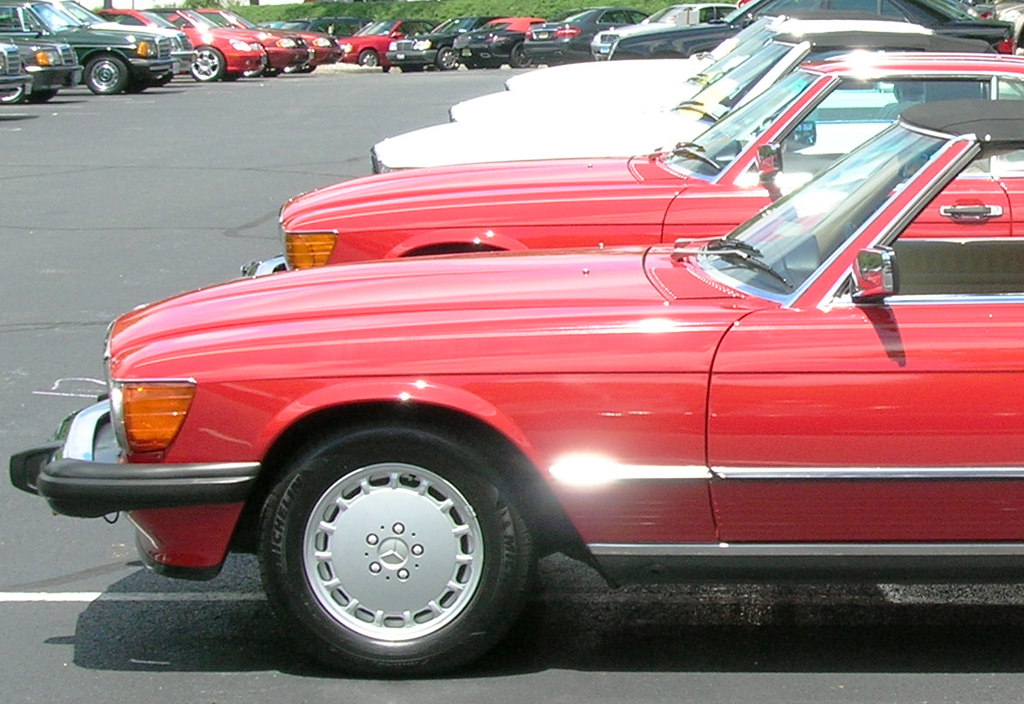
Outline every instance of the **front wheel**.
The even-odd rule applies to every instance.
[[[444,71],[456,69],[459,64],[458,55],[452,47],[441,47],[438,51],[435,60],[435,65],[437,69]]]
[[[190,73],[195,80],[201,82],[213,82],[223,79],[226,73],[226,60],[222,52],[211,46],[202,46],[196,49],[190,68]]]
[[[448,670],[478,657],[504,635],[522,608],[534,561],[533,543],[521,518],[487,474],[488,461],[471,449],[431,430],[391,426],[363,429],[326,438],[302,454],[269,496],[260,521],[260,567],[269,599],[288,629],[314,656],[331,666],[367,673],[422,674]]]
[[[95,95],[109,95],[121,93],[125,90],[128,84],[130,75],[128,66],[124,60],[114,55],[102,55],[90,59],[85,66],[85,82],[87,86]]]
[[[376,67],[380,66],[380,57],[373,49],[364,49],[358,56],[358,65],[365,67]]]
[[[529,66],[531,62],[525,50],[524,44],[520,43],[512,47],[510,53],[509,64],[511,68],[524,68]]]
[[[17,89],[4,93],[0,98],[0,103],[5,104],[18,104],[26,102],[30,100],[29,85],[20,85]]]

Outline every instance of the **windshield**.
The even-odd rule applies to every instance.
[[[716,177],[728,167],[734,159],[799,98],[818,77],[806,71],[799,70],[785,78],[749,103],[728,114],[695,139],[691,149],[666,158],[666,165],[680,173]]]
[[[60,5],[60,8],[68,15],[84,24],[97,24],[105,22],[106,20],[96,15],[74,2],[67,2]]]
[[[394,24],[394,20],[384,20],[372,23],[356,32],[354,36],[379,35],[389,35]]]
[[[45,3],[40,3],[30,6],[33,12],[44,26],[50,31],[55,32],[78,28],[82,26],[81,22],[57,9],[55,6]]]
[[[919,172],[946,143],[944,139],[914,132],[897,123],[839,161],[803,187],[783,198],[732,232],[717,245],[720,250],[734,244],[736,248],[756,252],[756,266],[748,266],[744,257],[717,255],[709,249],[699,256],[701,266],[711,271],[718,271],[739,282],[775,293],[790,293],[798,288],[881,208],[894,198],[904,184]]]
[[[230,13],[232,17],[231,21],[224,17],[227,25],[231,26],[232,22],[242,26],[243,27],[249,29],[260,29],[257,25],[235,13]],[[219,14],[218,17],[222,17]]]
[[[199,13],[211,24],[220,27],[229,27],[230,23],[222,15],[215,13]]]
[[[219,26],[211,22],[211,18],[191,10],[178,10],[179,14],[188,18],[200,29],[208,29]]]
[[[956,0],[922,0],[927,9],[928,4],[939,9],[942,13],[950,16],[954,19],[972,21],[976,21],[977,17],[964,7]]]
[[[772,41],[749,53],[740,53],[743,49],[752,47],[758,40],[753,40],[742,45],[690,80],[704,86],[691,100],[684,101],[674,110],[693,110],[713,120],[717,120],[738,104],[750,89],[782,60],[795,47],[791,45]]]
[[[464,18],[453,18],[445,21],[433,29],[431,33],[454,33],[462,31],[466,31],[473,28],[476,22],[476,18],[470,17]]]
[[[155,13],[145,12],[141,12],[142,16],[144,17],[154,25],[158,27],[165,28],[176,29],[175,25],[165,18]]]

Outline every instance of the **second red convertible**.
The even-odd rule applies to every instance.
[[[281,219],[287,263],[291,269],[362,260],[469,251],[517,250],[669,242],[681,238],[724,235],[770,202],[756,167],[758,150],[773,143],[781,146],[783,167],[775,182],[785,194],[894,120],[908,105],[950,98],[982,98],[994,101],[1024,99],[1024,58],[977,54],[880,53],[847,57],[804,66],[749,103],[725,116],[692,142],[667,146],[665,152],[631,158],[539,161],[418,169],[351,180],[293,198],[282,208]],[[913,231],[952,237],[1024,236],[1024,175],[1011,160],[1001,159],[952,183],[917,220]],[[261,269],[258,262],[247,266],[248,273],[273,269],[275,260]]]
[[[908,227],[952,179],[1024,147],[1024,103],[1016,101],[931,102],[906,110],[899,122],[725,237],[644,247],[437,257],[337,266],[228,283],[136,309],[113,322],[105,348],[110,395],[65,423],[56,441],[12,455],[9,474],[15,487],[43,496],[57,513],[89,517],[127,510],[146,563],[171,575],[198,577],[216,574],[230,548],[258,552],[265,588],[286,632],[325,664],[354,671],[404,675],[447,670],[480,656],[507,632],[531,592],[536,556],[557,550],[584,559],[618,582],[685,579],[1018,579],[1024,566],[1024,238],[907,238]]]

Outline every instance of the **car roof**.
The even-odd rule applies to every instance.
[[[924,129],[954,136],[975,135],[988,149],[1015,148],[1024,147],[1024,103],[1010,100],[995,101],[987,100],[957,100],[922,103],[909,107],[901,113],[901,122]]]

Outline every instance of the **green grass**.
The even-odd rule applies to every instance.
[[[321,2],[281,5],[230,5],[232,10],[252,21],[258,23],[289,19],[328,16],[361,16],[373,19],[408,18],[422,18],[433,19],[439,22],[450,17],[483,15],[506,16],[531,16],[547,18],[572,9],[595,6],[582,4],[577,0],[425,0],[416,2],[365,2],[349,3]],[[639,2],[622,2],[621,5],[652,13],[672,3],[665,0],[646,0]],[[217,3],[208,0],[201,0],[200,5],[206,8]],[[608,2],[609,6],[620,3]]]

